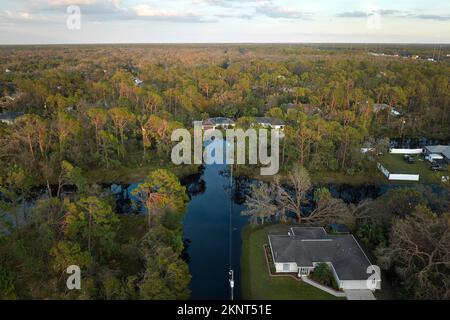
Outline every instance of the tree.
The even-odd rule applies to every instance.
[[[58,179],[58,186],[57,197],[60,198],[64,186],[68,184],[74,184],[77,188],[77,192],[81,195],[86,194],[88,186],[87,184],[87,180],[84,176],[81,169],[72,165],[69,161],[63,160],[60,166],[60,173]]]
[[[314,192],[314,201],[316,206],[312,212],[307,216],[302,218],[304,222],[309,223],[313,223],[317,224],[322,225],[333,223],[343,223],[352,226],[354,223],[354,218],[352,214],[349,210],[346,204],[340,199],[333,198],[330,192],[327,188],[320,188]]]
[[[65,273],[68,267],[72,265],[76,265],[83,269],[87,268],[91,265],[92,259],[89,253],[81,250],[80,246],[76,243],[67,241],[61,241],[56,244],[51,250],[50,255],[53,258],[52,267],[54,271],[61,275]]]
[[[109,112],[110,116],[114,124],[116,131],[116,137],[118,140],[120,135],[120,140],[123,147],[124,145],[124,131],[127,125],[131,123],[135,118],[133,114],[125,108],[113,108],[109,110]]]
[[[98,255],[104,254],[108,255],[112,252],[113,246],[113,241],[116,235],[116,228],[119,221],[118,217],[112,210],[111,206],[103,200],[92,196],[83,198],[76,202],[70,202],[66,201],[66,214],[64,220],[64,232],[68,239],[85,244],[90,254],[94,248]]]
[[[17,232],[20,225],[23,224],[26,217],[25,210],[25,206],[21,206],[24,210],[20,211],[21,200],[27,195],[33,185],[33,180],[29,171],[22,167],[15,165],[8,169],[7,175],[3,179],[0,176],[0,194],[3,195],[0,201],[0,213],[1,217],[0,224],[4,225],[7,229],[13,229]],[[14,224],[10,223],[8,217],[10,214],[14,219]],[[20,219],[21,215],[24,219]]]
[[[293,190],[288,190],[282,186],[278,178],[275,182],[280,204],[283,209],[287,211],[287,213],[291,212],[295,214],[299,223],[303,219],[302,212],[302,204],[304,203],[307,193],[311,187],[311,183],[309,175],[306,169],[300,166],[296,166],[288,175],[287,178],[289,186]]]
[[[148,149],[150,147],[151,143],[151,138],[152,134],[151,131],[152,129],[149,121],[149,117],[144,114],[139,116],[138,115],[137,119],[139,123],[141,131],[143,148],[143,157],[145,160],[147,148]]]
[[[59,112],[56,123],[56,128],[58,136],[59,142],[59,150],[61,155],[67,145],[68,140],[77,136],[78,133],[80,132],[81,126],[78,120],[64,112]]]
[[[88,109],[86,113],[91,122],[94,126],[95,130],[95,135],[96,139],[97,151],[99,148],[100,143],[100,139],[99,132],[104,129],[103,128],[106,123],[108,118],[107,113],[104,109],[98,108],[90,108],[92,109]]]
[[[153,222],[155,218],[159,218],[163,210],[171,210],[175,212],[184,212],[186,208],[187,197],[185,187],[181,185],[178,179],[174,174],[167,170],[160,169],[150,173],[150,174],[145,182],[140,184],[132,193],[147,210],[149,228],[153,227]]]
[[[4,268],[0,265],[0,300],[15,300],[17,297],[15,292],[16,290],[14,282],[15,278],[13,273],[10,271]]]
[[[107,131],[102,130],[100,133],[100,152],[102,156],[102,159],[107,168],[110,168],[113,163],[113,154],[116,153],[118,157],[119,157],[125,153],[124,148],[121,144],[116,138],[115,136]]]
[[[404,217],[394,217],[391,232],[389,236],[389,245],[385,248],[381,248],[378,252],[377,256],[380,263],[385,269],[392,268],[400,278],[407,289],[415,298],[422,299],[450,299],[450,214],[445,214],[438,216],[429,209],[423,206],[418,206],[411,214]]]
[[[28,148],[33,160],[36,161],[36,149],[38,149],[42,158],[43,156],[44,158],[48,143],[48,131],[46,122],[41,118],[38,115],[27,114],[22,116],[17,120],[16,124],[16,128],[17,128],[14,132],[13,137],[26,144]]]
[[[191,278],[187,264],[179,258],[178,253],[174,252],[171,248],[162,246],[164,247],[157,247],[154,252],[146,255],[147,262],[144,278],[140,285],[140,298],[146,300],[178,300],[187,299],[190,293],[188,286]]]
[[[277,190],[274,187],[274,185],[263,183],[256,185],[252,185],[251,189],[251,193],[246,198],[245,205],[246,209],[241,214],[250,216],[252,223],[258,223],[260,220],[262,225],[266,219],[270,218],[276,214],[279,209],[278,208],[275,203]]]
[[[162,104],[163,100],[161,96],[158,93],[150,91],[151,92],[147,92],[146,96],[144,98],[144,113],[147,114],[154,114],[157,110]]]

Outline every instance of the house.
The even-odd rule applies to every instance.
[[[215,118],[210,118],[202,121],[202,129],[205,130],[226,129],[235,127],[236,124],[235,121],[229,118],[221,117],[213,117]]]
[[[377,113],[386,109],[389,108],[389,105],[381,103],[377,103],[373,105],[373,110],[376,114]]]
[[[390,108],[391,109],[390,111],[391,115],[397,117],[401,115],[401,114],[395,107],[389,108],[391,107],[387,104],[381,103],[377,103],[373,105],[373,111],[376,113]]]
[[[424,153],[427,159],[431,162],[436,159],[437,160],[443,160],[448,163],[450,163],[450,145],[434,145],[430,146],[425,146],[424,149]]]
[[[134,82],[136,86],[140,86],[144,83],[143,82],[142,80],[138,78],[134,78]]]
[[[381,289],[381,276],[371,277],[372,273],[369,268],[372,264],[367,257],[355,238],[350,234],[344,234],[332,235],[327,233],[324,228],[316,227],[292,227],[288,235],[268,235],[271,252],[277,273],[295,273],[300,277],[307,277],[319,263],[327,263],[332,271],[339,288],[343,290],[365,290],[374,288]],[[368,283],[369,276],[372,282]]]
[[[14,123],[18,117],[22,116],[24,114],[20,112],[2,112],[4,113],[0,113],[0,122],[10,125]]]
[[[284,130],[284,127],[285,125],[283,121],[279,119],[267,117],[256,117],[255,120],[255,124],[256,124],[264,128],[268,128],[278,130]]]

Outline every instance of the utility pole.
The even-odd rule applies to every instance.
[[[404,146],[404,136],[403,134],[404,126],[406,122],[406,121],[404,118],[402,121],[401,129],[400,133],[401,131],[402,145],[401,147],[403,148]]]
[[[229,263],[230,267],[229,274],[229,280],[231,299],[233,302],[234,298],[234,271],[232,268],[232,259],[233,231],[232,222],[233,200],[233,163],[231,163],[230,166],[230,197],[229,218]]]
[[[229,272],[230,280],[229,278],[230,285],[231,299],[233,302],[234,298],[234,272],[235,271],[231,270]]]

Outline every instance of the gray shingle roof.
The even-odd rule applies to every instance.
[[[234,124],[235,122],[235,121],[229,118],[221,117],[216,117],[214,118],[210,118],[205,120],[204,119],[202,124],[205,125],[217,125]]]
[[[276,118],[264,117],[256,117],[255,120],[257,123],[262,124],[279,125],[284,125],[284,122],[281,120]]]
[[[446,158],[450,159],[450,146],[444,145],[434,145],[432,146],[426,146],[425,149],[427,149],[430,153],[439,154],[443,154]]]
[[[2,112],[4,113],[0,113],[0,121],[4,121],[11,122],[15,121],[18,117],[22,116],[24,114],[21,112]]]
[[[312,267],[314,262],[330,262],[335,270],[340,280],[364,280],[368,278],[367,269],[371,264],[354,237],[351,235],[328,235],[323,228],[303,228],[299,227],[291,229],[291,236],[287,235],[269,235],[269,240],[276,263],[290,263],[295,262],[300,267]]]

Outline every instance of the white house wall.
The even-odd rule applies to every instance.
[[[339,283],[339,288],[343,290],[367,290],[369,289],[367,285],[367,280],[340,280]],[[381,282],[377,281],[376,289],[381,289]]]
[[[288,263],[289,265],[289,271],[285,271],[283,268],[284,263],[275,263],[276,272],[285,273],[297,273],[298,271],[298,267],[296,263]]]

